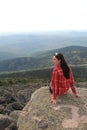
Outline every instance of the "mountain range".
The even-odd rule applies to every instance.
[[[87,67],[87,47],[75,46],[67,46],[69,47],[60,48],[46,51],[42,52],[39,52],[34,55],[35,56],[29,57],[21,57],[13,59],[6,60],[2,61],[0,61],[0,71],[12,71],[27,70],[35,69],[44,68],[48,68],[53,66],[52,61],[52,56],[53,56],[55,52],[56,52],[60,53],[59,52],[63,53],[66,60],[69,64],[74,65],[79,65],[77,66],[86,65]]]
[[[0,35],[0,61],[3,60],[11,59],[21,57],[28,57],[36,55],[36,52],[41,52],[41,53],[48,50],[57,49],[65,47],[74,45],[87,47],[87,32],[76,32],[72,31],[74,32],[55,32],[39,33],[28,33],[14,34],[4,35]]]

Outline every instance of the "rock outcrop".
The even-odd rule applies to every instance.
[[[17,125],[18,125],[18,130],[87,130],[87,88],[78,88],[77,91],[83,96],[82,98],[78,98],[73,95],[71,91],[67,92],[69,93],[61,97],[58,97],[58,101],[56,105],[55,105],[50,102],[50,98],[51,96],[49,92],[48,87],[43,87],[35,91],[32,95],[30,100],[27,104],[23,109],[20,114]]]
[[[24,107],[26,104],[30,99],[31,95],[34,91],[40,87],[40,85],[34,84],[35,85],[31,84],[15,84],[17,85],[9,86],[0,86],[0,130],[17,130],[17,122],[20,112]]]
[[[0,115],[0,130],[13,130],[13,129],[17,130],[17,126],[15,121],[11,118],[8,116],[1,114]]]

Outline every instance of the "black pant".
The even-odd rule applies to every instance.
[[[52,95],[52,86],[49,86],[49,90]]]

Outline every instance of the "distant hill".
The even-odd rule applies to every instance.
[[[5,60],[0,62],[0,71],[12,71],[25,70],[43,68],[47,67],[48,68],[52,66],[53,66],[52,61],[52,57],[55,52],[59,52],[63,53],[68,63],[74,65],[85,65],[83,64],[87,65],[87,47],[75,46],[71,46],[62,48],[58,49],[55,49],[38,53],[37,53],[32,57],[24,57],[7,60]]]
[[[87,48],[87,32],[49,32],[45,33],[34,33],[18,34],[6,35],[0,36],[0,60],[4,60],[9,59],[20,57],[28,57],[34,55],[36,52],[50,50],[58,48],[61,48],[73,45],[82,46],[86,46]]]

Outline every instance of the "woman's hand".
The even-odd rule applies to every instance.
[[[56,104],[58,102],[54,99],[52,100],[53,104]]]
[[[77,94],[74,95],[79,98],[83,97],[83,96],[77,93]]]
[[[51,98],[51,102],[54,104],[58,103],[57,102],[56,99]]]

